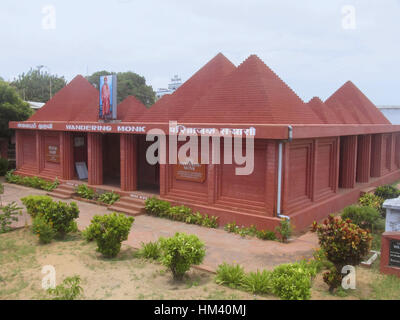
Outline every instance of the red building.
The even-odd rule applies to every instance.
[[[88,169],[88,184],[99,188],[107,186],[128,197],[157,192],[161,198],[187,205],[200,212],[219,216],[221,225],[233,221],[246,225],[254,224],[261,228],[274,228],[279,222],[279,215],[290,216],[296,229],[303,229],[311,223],[356,201],[362,190],[400,180],[400,126],[392,125],[366,96],[351,82],[346,83],[324,102],[317,98],[305,103],[270,69],[254,54],[236,68],[223,54],[218,54],[171,95],[165,96],[149,109],[132,96],[118,105],[118,121],[103,123],[98,120],[99,92],[80,75],[75,78],[26,122],[10,122],[10,128],[16,129],[17,174],[38,176],[50,179],[57,177],[64,182],[77,179],[75,162],[86,162]],[[201,165],[198,178],[186,179],[177,173],[179,165],[170,164],[150,165],[145,158],[147,146],[153,142],[146,142],[146,133],[155,127],[170,133],[169,121],[176,121],[185,128],[252,131],[255,140],[253,173],[245,176],[235,175],[235,165],[225,163]],[[49,147],[56,151],[49,155]],[[221,160],[225,156],[220,149]]]

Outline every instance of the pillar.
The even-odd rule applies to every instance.
[[[121,163],[120,167],[121,171],[121,190],[126,191],[132,191],[137,190],[137,139],[136,135],[130,134],[120,134],[120,159]]]
[[[383,135],[381,134],[374,134],[376,135],[372,135],[371,142],[371,177],[380,177],[382,173],[382,151]]]
[[[22,140],[22,134],[20,130],[16,130],[15,133],[15,148],[16,164],[16,168],[17,170],[21,168],[23,163],[23,159]]]
[[[42,137],[40,131],[37,130],[35,133],[36,137],[36,173],[39,174],[42,170],[44,166],[43,159],[43,148]]]
[[[356,181],[361,183],[365,183],[369,181],[371,166],[371,135],[363,135],[358,137],[358,141],[357,168],[357,172]]]
[[[102,144],[102,140],[103,136],[99,133],[88,133],[88,181],[89,185],[99,185],[103,184],[103,163]]]
[[[339,176],[339,188],[354,188],[356,180],[357,151],[357,136],[346,136],[341,138],[341,144]]]
[[[73,179],[74,175],[73,151],[73,141],[72,136],[70,132],[61,132],[60,135],[60,151],[61,169],[62,179],[66,180],[70,180]]]

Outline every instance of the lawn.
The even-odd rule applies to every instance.
[[[37,239],[27,227],[0,235],[0,299],[48,299],[52,298],[40,287],[43,276],[41,272],[43,265],[53,265],[56,270],[57,285],[66,277],[78,275],[82,278],[83,299],[245,299],[277,299],[273,296],[259,296],[215,284],[213,274],[194,269],[189,272],[182,282],[175,282],[168,271],[158,263],[146,261],[137,256],[137,251],[128,246],[124,246],[116,259],[104,259],[96,250],[96,244],[84,242],[79,233],[70,235],[64,241],[55,241],[47,245],[39,245]],[[379,274],[378,263],[371,269],[357,268],[357,289],[348,291],[340,290],[334,295],[328,293],[326,284],[322,281],[322,272],[313,280],[312,299],[400,299],[400,279]]]

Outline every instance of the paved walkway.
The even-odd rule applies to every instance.
[[[125,243],[135,248],[139,248],[142,242],[156,241],[160,236],[168,237],[173,235],[177,232],[183,232],[197,235],[206,245],[206,254],[202,268],[211,271],[215,271],[218,265],[224,262],[241,264],[248,271],[254,271],[258,269],[271,269],[277,265],[311,257],[313,250],[318,247],[318,243],[316,235],[311,233],[307,233],[297,238],[288,244],[284,244],[274,241],[265,241],[254,238],[243,238],[238,235],[228,233],[222,229],[211,229],[155,217],[144,215],[136,217],[128,239]],[[20,198],[29,195],[43,195],[47,192],[21,186],[4,183],[5,191],[2,197],[3,205],[15,201],[23,207]],[[105,207],[81,201],[71,200],[67,200],[67,202],[76,201],[80,210],[80,216],[78,220],[78,226],[81,231],[89,225],[92,218],[95,214],[106,214],[111,212]],[[30,223],[30,219],[24,207],[24,216],[18,221],[18,226],[23,226]]]

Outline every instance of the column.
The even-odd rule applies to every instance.
[[[358,141],[357,168],[357,172],[356,181],[361,183],[365,183],[369,181],[370,174],[371,168],[371,135],[363,135],[358,137]]]
[[[103,138],[102,134],[96,133],[88,133],[88,183],[91,185],[99,185],[103,184],[103,164],[102,143],[102,138]]]
[[[121,172],[121,190],[126,191],[132,191],[137,190],[137,139],[136,135],[132,134],[120,134],[120,156],[121,166],[120,164]]]
[[[44,164],[42,164],[42,158],[43,160],[42,151],[43,151],[42,144],[42,139],[40,131],[37,130],[35,133],[36,137],[36,173],[38,174],[42,171]]]
[[[347,136],[341,138],[341,152],[340,156],[339,187],[342,188],[354,188],[356,180],[356,175],[357,153],[357,136]]]
[[[16,164],[16,168],[17,170],[21,168],[23,163],[23,159],[22,140],[22,134],[20,130],[16,130],[15,133],[15,141],[16,143],[15,148]]]
[[[73,145],[72,136],[70,132],[61,132],[60,135],[60,154],[62,179],[66,180],[70,180],[73,179],[74,175],[73,151]]]
[[[371,177],[380,177],[382,173],[382,151],[383,135],[381,134],[374,134],[376,135],[372,135],[371,142]]]

